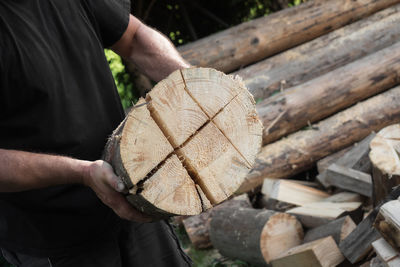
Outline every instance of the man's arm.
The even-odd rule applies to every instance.
[[[125,219],[144,222],[149,220],[149,218],[136,210],[131,206],[120,192],[125,190],[124,184],[114,173],[112,168],[107,162],[100,160],[94,162],[74,159],[67,157],[42,154],[11,150],[0,149],[0,192],[16,192],[65,184],[82,184],[91,187],[100,199],[107,205],[114,210],[116,214]]]
[[[190,67],[190,66],[180,55],[174,46],[164,35],[153,29],[145,25],[132,15],[130,15],[129,25],[120,40],[111,47],[116,53],[135,64],[139,70],[155,81],[163,79],[175,70]]]

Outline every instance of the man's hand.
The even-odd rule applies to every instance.
[[[104,204],[110,207],[120,217],[131,221],[144,222],[150,222],[152,218],[136,210],[126,199],[122,194],[126,189],[124,184],[120,178],[116,176],[110,164],[102,160],[98,160],[88,165],[87,173],[84,177],[83,182],[87,186],[91,187]]]
[[[52,186],[67,184],[83,184],[91,187],[100,199],[107,205],[114,210],[114,212],[122,218],[140,222],[146,222],[151,221],[150,217],[141,213],[128,203],[122,193],[126,190],[124,185],[120,178],[115,175],[112,168],[107,162],[100,160],[94,162],[90,161],[80,160],[62,156],[42,154],[21,151],[0,149],[0,192],[18,192]]]

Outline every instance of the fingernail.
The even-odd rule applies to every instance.
[[[125,188],[125,186],[123,182],[122,181],[118,181],[117,184],[117,191],[122,192]]]

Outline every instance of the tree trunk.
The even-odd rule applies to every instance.
[[[399,40],[400,36],[400,5],[396,5],[371,16],[299,46],[272,57],[264,60],[235,72],[243,78],[247,86],[256,99],[264,99],[281,90],[295,86],[322,75],[339,67],[347,64],[380,50],[393,44]]]
[[[216,209],[233,208],[251,208],[251,204],[246,193],[245,195],[238,196],[230,200],[224,202],[214,208],[195,216],[191,216],[183,220],[183,224],[191,242],[195,247],[201,249],[208,248],[212,246],[210,239],[209,233],[210,227],[210,222],[212,218],[213,211]]]
[[[374,223],[374,227],[378,230],[383,237],[391,246],[397,250],[400,250],[400,218],[399,214],[400,206],[400,200],[392,200],[382,205],[380,209],[376,219]]]
[[[218,249],[221,254],[228,257],[243,260],[250,263],[258,265],[265,265],[285,251],[290,248],[299,245],[303,237],[303,231],[300,223],[292,215],[266,210],[261,210],[241,208],[231,208],[229,209],[219,209],[214,211],[210,226],[210,236],[213,246]]]
[[[312,229],[306,232],[303,243],[305,243],[317,240],[325,237],[332,236],[338,246],[343,239],[344,239],[356,228],[356,224],[354,222],[349,216],[345,216],[329,223]]]
[[[309,1],[301,5],[278,12],[271,15],[248,22],[239,25],[189,44],[179,47],[180,52],[192,65],[212,67],[225,72],[229,72],[287,49],[313,39],[326,33],[369,15],[377,11],[385,8],[399,2],[398,0],[365,0],[359,1],[337,0],[333,1],[319,0]]]
[[[211,69],[186,69],[173,73],[166,79],[157,84],[152,91],[133,108],[124,121],[113,134],[107,145],[105,159],[112,164],[116,173],[121,176],[130,190],[127,198],[136,208],[155,217],[161,217],[175,215],[195,215],[226,199],[239,187],[253,162],[261,144],[261,132],[262,126],[257,117],[254,100],[240,81]]]
[[[357,225],[356,229],[354,230],[341,242],[339,247],[341,251],[349,261],[353,264],[361,260],[368,254],[372,247],[372,243],[381,237],[377,230],[372,226],[377,216],[379,210],[383,203],[381,203],[380,206],[377,206],[361,223]],[[400,196],[400,188],[398,187],[391,192],[385,199],[384,202],[396,199]]]
[[[398,83],[400,74],[400,42],[390,47],[384,49],[338,69],[305,83],[287,90],[281,93],[267,99],[256,106],[264,126],[263,137],[263,143],[268,144],[286,135],[302,128],[308,125],[358,102],[369,97],[392,87]]]
[[[370,158],[373,165],[373,201],[375,206],[387,195],[391,192],[392,188],[400,184],[400,125],[396,124],[387,127],[381,130],[374,139],[370,143],[371,150],[370,154]]]
[[[345,153],[327,166],[326,165],[326,169],[334,163],[340,166],[363,172],[368,173],[368,174],[372,172],[372,165],[369,158],[370,147],[369,146],[371,141],[374,137],[376,133],[372,133],[360,142],[355,144],[349,148],[345,148],[348,150]],[[328,180],[327,170],[322,170],[324,171],[320,171],[316,178],[320,183],[324,185],[324,187],[328,187],[332,185]],[[317,163],[317,167],[318,165],[322,160]],[[337,153],[339,153],[344,150],[342,150]]]
[[[400,122],[400,86],[386,92],[359,103],[358,104],[339,113],[320,122],[314,126],[310,130],[300,131],[272,144],[263,147],[257,158],[255,166],[246,178],[238,192],[246,192],[262,184],[264,178],[287,178],[309,168],[317,161],[322,158],[351,144],[361,140],[372,132],[391,124]]]

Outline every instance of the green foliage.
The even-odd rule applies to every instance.
[[[265,16],[271,13],[271,9],[267,3],[271,1],[254,0],[256,1],[245,1],[245,5],[247,10],[248,10],[248,15],[244,16],[243,15],[242,22],[249,21],[262,16]]]
[[[193,261],[193,266],[196,267],[252,267],[252,265],[242,261],[238,260],[234,260],[224,257],[215,249],[200,249],[202,250],[197,249],[192,245],[188,236],[183,226],[178,226],[180,227],[175,227],[175,231],[182,246],[186,253],[190,256]]]
[[[125,109],[133,105],[138,99],[138,94],[134,88],[131,78],[130,74],[128,74],[124,66],[120,57],[115,53],[111,50],[105,49],[105,54],[107,59],[113,76],[121,99],[122,104]]]
[[[289,4],[290,8],[292,6],[296,6],[301,4],[302,3],[308,1],[306,0],[294,0],[290,3]]]
[[[14,266],[10,264],[0,255],[0,267],[14,267]]]

